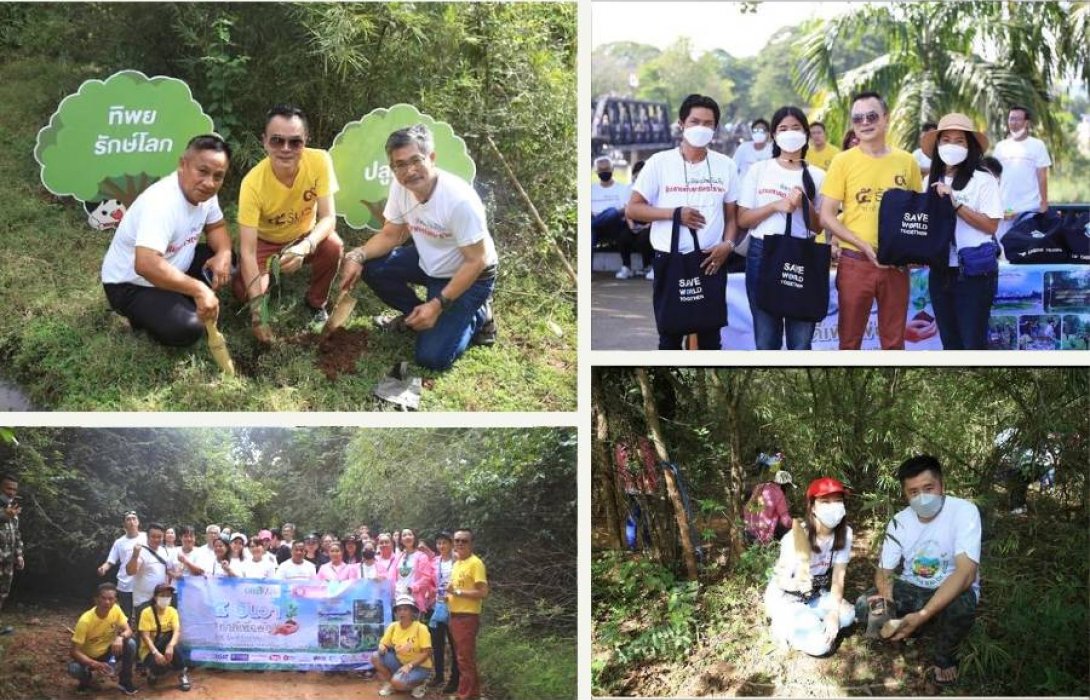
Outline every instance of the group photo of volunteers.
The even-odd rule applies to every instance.
[[[2,171],[27,215],[13,218],[7,244],[16,257],[0,276],[0,298],[20,321],[0,324],[13,349],[0,409],[108,411],[261,411],[574,410],[576,402],[577,296],[576,16],[574,6],[438,2],[407,6],[378,2],[344,6],[291,2],[266,7],[168,1],[160,6],[62,2],[0,9],[7,65],[0,67],[0,82],[34,96],[0,119],[0,130],[13,136]],[[504,46],[503,56],[476,52],[481,45]],[[102,25],[115,27],[108,43],[96,39]]]
[[[602,662],[591,671],[595,694],[662,697],[1025,696],[1046,686],[1060,696],[1087,692],[1090,626],[1087,615],[1087,474],[1090,386],[1085,369],[833,368],[792,369],[595,367],[592,531],[593,655]],[[1066,414],[1058,419],[1044,407],[1063,404]],[[849,403],[867,410],[842,412]]]
[[[228,698],[397,697],[467,700],[574,696],[576,675],[575,434],[573,429],[136,428],[27,428],[0,431],[0,585],[0,697],[62,698],[131,695]]]
[[[944,61],[923,61],[920,53],[947,55],[980,49],[953,37],[980,31],[999,5],[964,11],[929,2],[903,6],[860,4],[833,17],[793,24],[782,15],[763,24],[747,17],[756,34],[776,32],[769,44],[744,47],[716,43],[695,27],[677,27],[675,39],[647,45],[625,12],[644,12],[625,5],[599,9],[595,26],[612,26],[594,46],[591,211],[595,349],[1049,350],[1090,349],[1090,193],[1085,175],[1090,164],[1090,104],[1085,99],[1084,51],[1062,41],[1056,56],[1020,42],[1005,52],[1044,72],[1011,73],[1000,63],[973,54],[978,76],[942,74]],[[1061,4],[1048,2],[1038,19],[1045,37],[1084,32]],[[829,45],[823,37],[871,37],[874,24],[919,37],[919,43],[880,38],[864,49]],[[670,130],[652,140],[647,129],[620,128],[661,116],[668,113]],[[741,21],[736,3],[714,3],[705,8],[708,18]],[[1003,89],[976,89],[976,77],[1010,75]],[[1064,99],[1043,100],[1040,84]],[[799,10],[818,12],[817,3],[804,3]],[[885,60],[892,68],[870,70]]]

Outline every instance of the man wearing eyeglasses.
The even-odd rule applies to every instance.
[[[267,156],[244,177],[240,191],[238,219],[240,227],[240,267],[234,281],[234,293],[239,300],[254,302],[267,292],[269,283],[268,260],[279,255],[279,270],[287,275],[296,272],[305,264],[311,265],[311,279],[304,299],[314,315],[313,326],[319,326],[327,320],[326,302],[343,250],[343,243],[335,231],[336,216],[333,196],[339,188],[328,151],[306,147],[308,128],[305,114],[298,107],[278,105],[268,111],[262,141]],[[251,303],[251,314],[254,336],[262,344],[272,343],[273,335],[261,314],[259,304]]]
[[[107,559],[97,570],[99,577],[105,577],[112,565],[120,565],[117,574],[117,591],[118,603],[129,620],[133,620],[133,576],[126,571],[127,564],[132,558],[134,548],[147,544],[146,534],[139,530],[140,522],[136,511],[125,511],[123,523],[125,534],[117,539],[112,546]]]
[[[490,303],[499,261],[488,227],[484,205],[470,183],[436,166],[433,134],[422,124],[393,131],[384,147],[394,176],[384,212],[385,223],[379,233],[346,255],[341,290],[350,290],[361,277],[382,301],[402,314],[386,325],[395,331],[405,327],[416,332],[415,362],[424,368],[446,370],[473,344],[493,345],[496,332]],[[423,286],[427,294],[423,302],[414,287]],[[402,246],[411,236],[414,246]]]
[[[860,145],[834,156],[822,186],[821,225],[842,241],[836,280],[839,306],[838,329],[840,349],[859,349],[869,321],[872,304],[878,300],[878,333],[882,349],[904,349],[909,290],[909,275],[907,269],[880,265],[877,259],[879,208],[883,194],[890,189],[922,190],[920,166],[910,153],[886,144],[889,119],[888,107],[878,93],[865,92],[853,97],[851,111],[852,126]],[[843,219],[837,218],[842,204]]]

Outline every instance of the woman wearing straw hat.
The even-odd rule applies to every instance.
[[[927,184],[940,195],[949,197],[954,205],[957,217],[954,240],[947,260],[930,265],[929,292],[944,349],[986,349],[988,321],[998,282],[998,263],[999,247],[995,235],[1003,213],[998,182],[980,163],[988,144],[986,136],[975,129],[972,120],[964,114],[952,113],[942,117],[937,129],[922,136],[922,149],[933,161]]]
[[[378,694],[382,696],[389,696],[396,692],[411,692],[413,697],[422,698],[426,693],[426,682],[431,675],[432,663],[432,644],[428,627],[416,620],[415,616],[419,611],[411,595],[402,595],[397,598],[394,607],[395,621],[387,627],[376,652],[372,654],[371,660],[377,674],[384,683]]]
[[[765,595],[766,612],[771,619],[772,637],[782,644],[814,656],[822,656],[830,651],[841,629],[851,625],[855,619],[855,609],[843,600],[846,568],[851,556],[852,530],[845,521],[844,497],[847,491],[841,482],[831,477],[822,477],[812,481],[806,492],[805,522],[796,519],[792,530],[781,538],[780,556]]]

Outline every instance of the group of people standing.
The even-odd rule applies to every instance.
[[[81,617],[72,638],[70,674],[80,679],[80,688],[90,687],[94,671],[118,676],[122,691],[135,692],[132,670],[137,662],[147,668],[149,682],[173,668],[180,671],[179,686],[189,690],[188,666],[179,645],[182,622],[174,605],[174,581],[195,576],[274,580],[339,582],[363,579],[389,586],[395,621],[386,630],[372,663],[382,682],[381,696],[404,690],[422,698],[428,683],[461,700],[480,696],[476,659],[476,641],[482,604],[489,591],[485,565],[473,552],[473,531],[465,529],[438,532],[433,551],[409,528],[372,536],[367,525],[338,538],[334,533],[312,533],[297,539],[295,524],[285,523],[282,528],[262,530],[252,537],[214,524],[205,527],[205,544],[197,545],[195,528],[187,525],[176,530],[153,522],[142,532],[136,511],[127,511],[123,520],[124,534],[116,539],[97,573],[104,577],[116,565],[118,582],[99,585],[95,606]],[[447,646],[451,649],[449,679],[447,675]]]
[[[965,114],[949,113],[921,137],[918,157],[888,144],[889,107],[877,92],[855,94],[851,102],[852,146],[841,151],[829,143],[823,122],[810,123],[802,109],[788,105],[777,110],[769,123],[759,118],[750,125],[755,139],[739,146],[734,159],[708,148],[720,121],[719,105],[710,96],[688,95],[679,108],[680,147],[652,155],[632,185],[629,199],[620,205],[624,221],[650,223],[649,239],[656,261],[670,255],[673,215],[678,209],[682,226],[695,231],[705,275],[724,274],[727,258],[745,241],[746,283],[756,349],[810,349],[817,322],[768,312],[758,303],[756,291],[762,278],[761,262],[767,236],[812,237],[824,232],[832,244],[836,267],[839,349],[860,349],[874,306],[877,302],[877,334],[883,349],[901,349],[914,330],[908,322],[909,268],[881,264],[877,257],[880,202],[889,190],[927,191],[950,201],[956,216],[955,235],[947,256],[929,265],[929,288],[938,331],[945,349],[985,349],[990,312],[998,284],[998,235],[1025,216],[1047,210],[1047,172],[1051,162],[1043,142],[1029,135],[1032,119],[1028,109],[1016,105],[1009,110],[1009,137],[995,145],[993,161],[985,159],[990,141]],[[695,332],[699,349],[720,349],[720,329]],[[660,332],[659,349],[681,349],[686,336]],[[678,254],[693,252],[691,237],[679,236]],[[965,264],[968,255],[994,262],[983,269]],[[655,309],[668,289],[656,282],[654,293]],[[597,211],[595,222],[619,219]]]
[[[958,673],[957,646],[971,631],[980,594],[981,519],[976,505],[946,493],[940,461],[930,455],[919,455],[903,462],[896,473],[908,506],[896,513],[887,525],[872,588],[860,594],[852,605],[845,597],[846,570],[852,558],[853,534],[846,505],[850,490],[838,479],[826,476],[812,480],[806,491],[802,517],[792,520],[783,488],[794,485],[786,471],[771,474],[754,487],[746,511],[747,537],[759,543],[779,542],[779,555],[763,599],[772,637],[781,645],[818,657],[832,652],[841,633],[858,621],[866,637],[899,642],[923,630],[932,630],[930,678],[938,687],[955,683]]]
[[[472,344],[493,345],[497,336],[491,301],[499,262],[483,203],[471,184],[437,166],[434,137],[422,123],[391,132],[384,147],[393,177],[378,233],[347,254],[337,233],[334,197],[339,187],[329,152],[307,146],[310,133],[305,113],[295,106],[277,105],[268,111],[261,141],[267,155],[242,180],[238,206],[239,241],[236,251],[217,197],[228,172],[233,150],[218,134],[197,135],[189,141],[175,173],[164,177],[140,194],[124,216],[102,263],[101,278],[110,307],[160,344],[183,347],[197,342],[220,314],[217,291],[230,286],[237,301],[249,305],[254,339],[267,346],[275,339],[261,301],[268,292],[273,263],[286,275],[309,265],[312,275],[304,297],[318,329],[328,320],[331,290],[339,272],[338,298],[349,293],[361,278],[396,315],[378,317],[374,322],[384,329],[416,333],[415,360],[425,368],[447,370]],[[415,287],[425,288],[422,301]]]

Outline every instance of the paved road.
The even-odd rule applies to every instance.
[[[627,280],[616,280],[613,272],[597,272],[592,274],[591,287],[592,321],[592,339],[591,346],[593,350],[657,350],[658,339],[651,302],[652,294],[652,283],[641,276]]]

